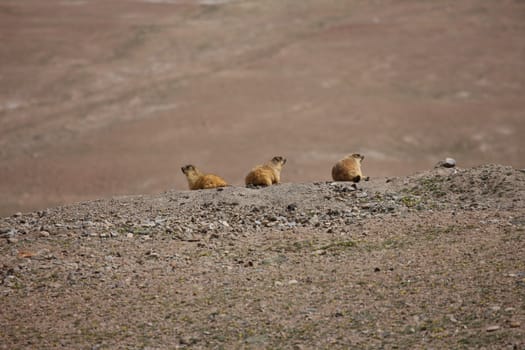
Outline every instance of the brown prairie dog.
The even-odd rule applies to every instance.
[[[248,186],[269,186],[273,184],[280,184],[280,173],[282,169],[286,162],[286,159],[280,156],[275,156],[268,162],[262,165],[259,165],[253,168],[248,174],[245,179],[245,184]]]
[[[332,171],[332,177],[334,181],[348,181],[359,182],[361,179],[368,180],[368,177],[364,178],[361,169],[361,164],[364,159],[364,156],[360,154],[354,153],[340,160],[333,166]]]
[[[225,180],[218,176],[213,174],[204,174],[193,165],[187,165],[181,168],[182,171],[186,176],[190,190],[208,189],[228,186]]]

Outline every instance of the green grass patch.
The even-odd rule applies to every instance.
[[[354,241],[347,240],[349,241],[344,241],[336,242],[320,247],[319,250],[320,250],[341,251],[353,248],[357,246],[357,243]]]

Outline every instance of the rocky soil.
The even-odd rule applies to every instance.
[[[82,203],[30,213],[20,213],[0,219],[0,349],[50,349],[287,348],[450,348],[523,349],[525,345],[525,172],[501,165],[485,165],[468,169],[440,168],[406,177],[376,178],[359,184],[323,182],[299,184],[286,183],[261,190],[236,187],[203,191],[170,191],[156,196],[130,196]]]

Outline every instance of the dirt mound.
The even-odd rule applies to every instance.
[[[374,179],[358,184],[357,190],[349,183],[284,184],[261,189],[235,187],[202,191],[171,191],[155,196],[133,196],[88,202],[0,219],[0,296],[3,310],[0,316],[0,348],[156,349],[167,348],[373,348],[456,347],[523,348],[525,316],[524,209],[525,173],[510,167],[486,165],[470,169],[437,169],[408,177]]]

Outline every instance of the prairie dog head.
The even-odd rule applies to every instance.
[[[360,163],[364,160],[365,156],[358,153],[354,153],[346,157],[348,158],[352,158],[359,162]]]
[[[190,164],[182,167],[181,168],[182,172],[187,176],[190,176],[197,175],[200,173],[198,169],[193,165]]]
[[[273,157],[270,163],[275,167],[280,169],[281,168],[285,165],[287,160],[284,157],[280,156],[277,156]]]

